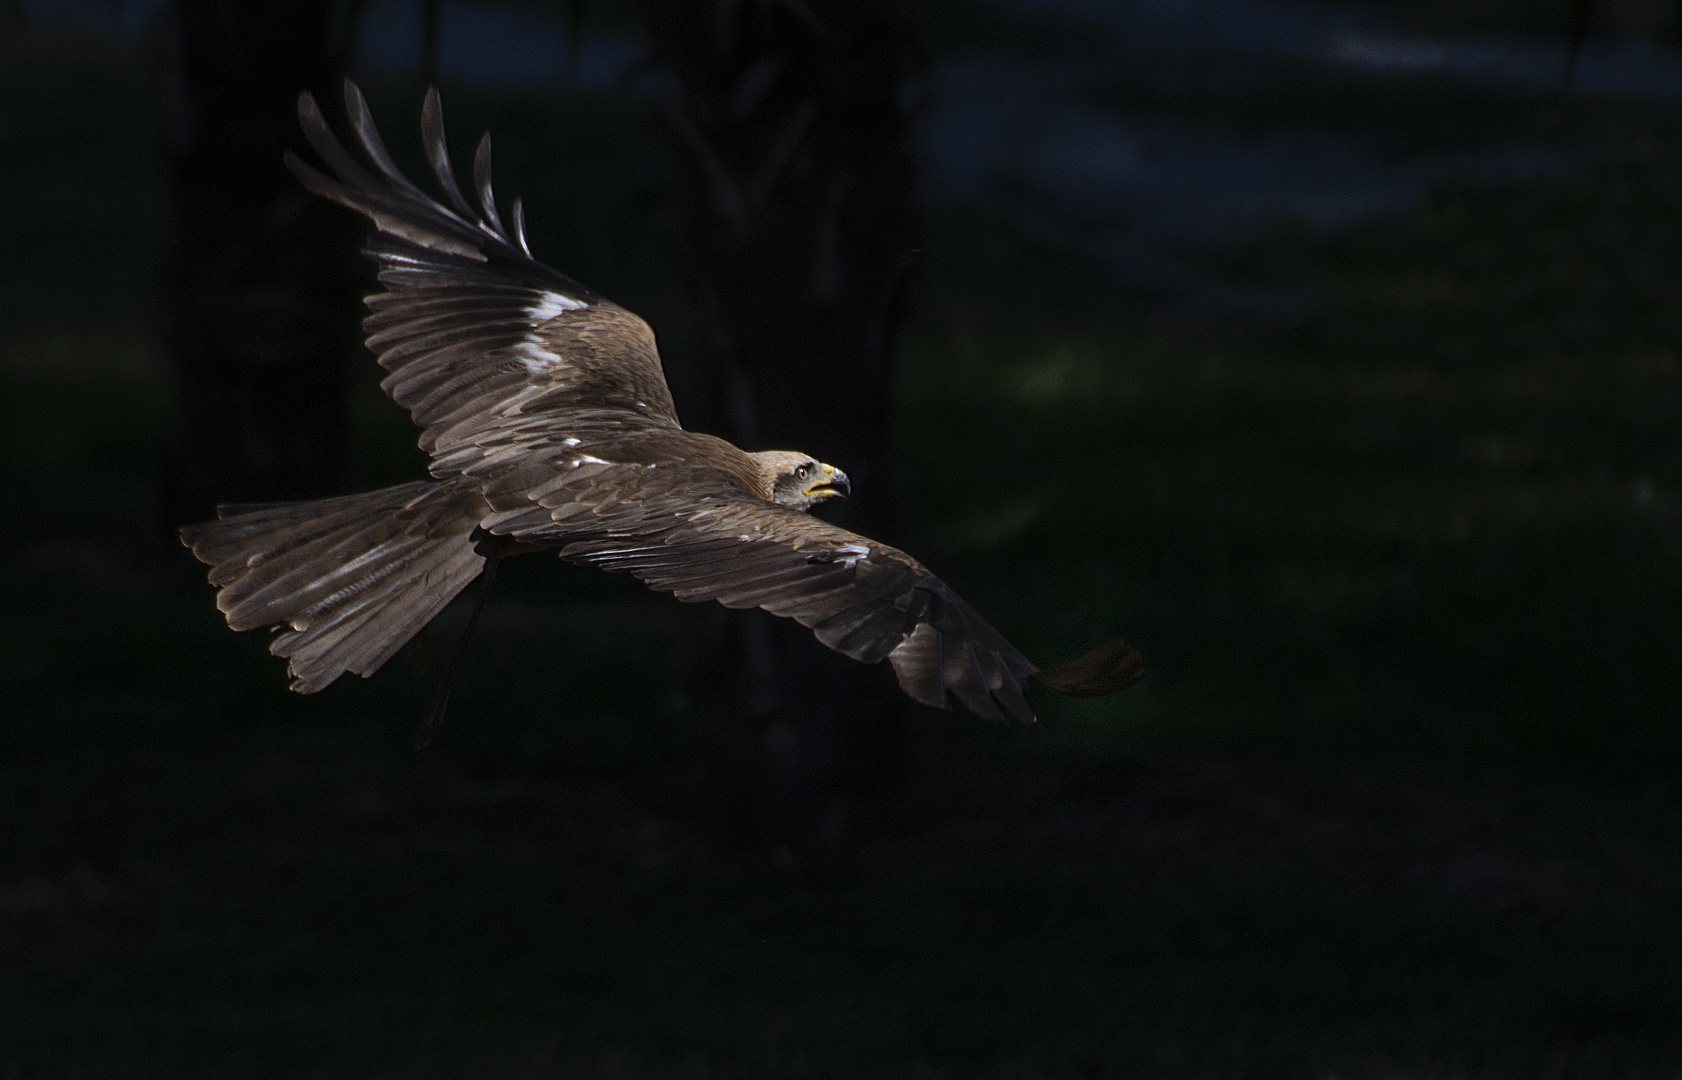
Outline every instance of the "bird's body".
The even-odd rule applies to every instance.
[[[340,146],[308,94],[299,101],[303,128],[336,179],[290,156],[287,162],[308,189],[368,216],[378,229],[369,247],[386,290],[369,297],[368,344],[390,374],[381,385],[420,425],[433,479],[371,493],[306,503],[222,507],[219,520],[182,529],[182,539],[211,569],[220,607],[235,630],[283,625],[270,650],[288,658],[293,690],[314,693],[346,671],[370,676],[493,561],[505,554],[553,548],[570,561],[626,572],[678,598],[760,608],[801,622],[829,647],[868,664],[889,659],[904,690],[918,701],[945,707],[949,692],[982,716],[1033,718],[1023,690],[1030,676],[1066,693],[1112,693],[1138,678],[1138,654],[1115,641],[1057,672],[1041,672],[916,559],[804,512],[848,488],[846,474],[796,451],[745,452],[723,439],[682,429],[646,322],[530,257],[518,200],[511,233],[502,225],[491,190],[488,136],[475,156],[476,211],[460,193],[449,164],[437,96],[429,92],[422,118],[426,150],[449,207],[412,186],[390,162],[359,92],[347,82],[347,109],[371,172]]]

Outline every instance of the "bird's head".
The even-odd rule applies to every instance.
[[[759,465],[773,502],[804,512],[823,500],[850,494],[850,482],[844,472],[802,453],[790,451],[767,451],[751,455]]]

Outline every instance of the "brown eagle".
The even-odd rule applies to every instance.
[[[367,343],[388,373],[381,386],[418,424],[433,479],[357,495],[308,502],[220,506],[218,520],[182,528],[181,539],[210,569],[219,607],[234,630],[283,626],[269,650],[288,659],[293,691],[318,692],[346,671],[369,677],[482,573],[487,586],[501,556],[554,548],[567,561],[628,573],[685,601],[715,600],[731,608],[757,607],[807,626],[823,644],[868,665],[888,659],[903,690],[920,703],[947,708],[949,693],[984,718],[1034,720],[1024,689],[1030,678],[1063,693],[1093,697],[1124,689],[1141,675],[1138,653],[1114,640],[1060,669],[1040,671],[945,584],[907,554],[806,514],[813,505],[851,490],[844,472],[794,450],[750,452],[680,425],[651,330],[641,318],[533,259],[526,240],[522,204],[515,199],[506,229],[492,194],[490,136],[481,138],[473,164],[477,209],[462,195],[450,164],[437,92],[426,94],[421,125],[427,157],[448,206],[425,194],[399,172],[383,144],[361,92],[346,80],[346,110],[365,163],[345,151],[308,92],[298,99],[302,129],[334,178],[288,153],[285,162],[308,190],[369,217],[377,230],[368,247],[385,290],[368,298]],[[423,745],[442,719],[448,672],[420,736]]]

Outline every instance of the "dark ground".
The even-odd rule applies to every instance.
[[[973,212],[936,215],[897,394],[906,492],[921,521],[915,551],[1042,663],[1119,632],[1144,649],[1152,675],[1128,695],[1100,702],[1045,700],[1037,729],[1005,728],[909,706],[901,792],[800,846],[750,845],[723,826],[697,723],[669,691],[702,612],[548,560],[509,566],[438,743],[419,758],[407,748],[429,687],[404,661],[306,700],[289,696],[259,636],[228,633],[197,570],[164,545],[155,508],[155,463],[171,422],[171,387],[148,305],[164,195],[153,77],[143,59],[69,34],[0,41],[0,1021],[0,1076],[1048,1076],[1676,1077],[1682,1064],[1682,357],[1682,132],[1634,109],[1591,169],[1522,188],[1441,191],[1412,213],[1327,239],[1285,232],[1246,246],[1216,269],[1238,284],[1313,297],[1301,322],[1211,332],[1118,309],[1093,268]],[[539,252],[651,318],[685,393],[682,291],[666,257],[675,230],[656,140],[625,106],[583,97],[544,107],[455,94],[453,123],[496,128],[503,191],[526,193]],[[359,487],[416,475],[406,419],[376,394],[371,363],[360,397]],[[401,88],[375,101],[396,147],[414,96]]]

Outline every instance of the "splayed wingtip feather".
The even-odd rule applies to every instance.
[[[1069,696],[1096,697],[1116,693],[1137,683],[1144,673],[1142,656],[1131,646],[1118,638],[1101,645],[1075,660],[1054,669],[1036,672],[1032,677],[1042,685]]]

